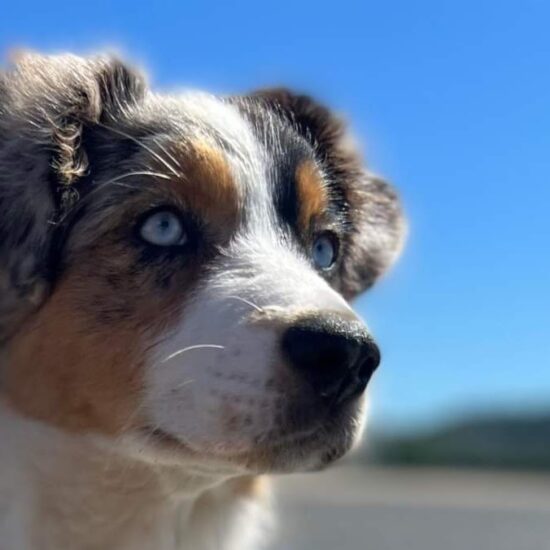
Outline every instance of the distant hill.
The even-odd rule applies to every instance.
[[[429,465],[483,467],[521,469],[550,470],[550,411],[546,414],[517,416],[508,415],[473,418],[451,424],[445,427],[412,435],[400,436],[375,435],[371,442],[368,459],[378,463],[406,465]]]

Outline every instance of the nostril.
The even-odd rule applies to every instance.
[[[369,341],[363,344],[358,362],[357,361],[359,379],[367,378],[367,382],[378,367],[381,360],[381,355],[378,347],[371,339]]]
[[[332,402],[341,402],[362,393],[380,360],[380,354],[378,348],[371,339],[363,325],[337,319],[318,319],[304,320],[288,328],[283,336],[282,343],[283,352],[290,364],[309,384],[319,396]]]

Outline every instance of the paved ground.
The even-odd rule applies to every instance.
[[[277,485],[280,536],[271,547],[275,550],[550,550],[550,476],[445,471],[441,470],[392,470],[346,467],[322,473],[282,478]]]

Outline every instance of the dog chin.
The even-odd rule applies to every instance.
[[[309,429],[297,429],[296,422],[292,423],[293,428],[281,429],[279,437],[270,437],[260,454],[265,460],[259,466],[275,473],[280,473],[319,470],[324,468],[342,457],[351,450],[360,439],[364,424],[364,408],[365,400],[361,398],[339,409],[326,409],[320,418],[310,418]]]
[[[300,436],[280,443],[274,442],[260,452],[260,458],[256,460],[257,452],[252,456],[252,460],[249,460],[248,465],[251,470],[255,470],[259,473],[285,473],[314,471],[323,469],[342,457],[352,448],[356,440],[356,436],[347,430],[337,434],[326,433],[325,429],[307,436]]]
[[[362,414],[361,407],[357,407],[352,410],[342,411],[329,420],[303,429],[280,429],[277,434],[258,436],[253,444],[248,443],[241,446],[234,443],[209,445],[204,443],[197,446],[159,428],[142,430],[133,441],[132,449],[138,452],[140,458],[157,463],[179,465],[197,473],[211,474],[215,473],[232,475],[303,472],[323,469],[349,452],[360,437],[362,429]]]

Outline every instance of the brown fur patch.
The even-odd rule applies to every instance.
[[[26,415],[71,431],[114,434],[143,425],[144,419],[137,413],[143,394],[146,351],[166,329],[175,323],[183,307],[187,290],[192,282],[193,274],[184,268],[177,271],[171,284],[164,289],[156,284],[153,268],[145,266],[140,270],[135,269],[135,251],[108,242],[99,247],[84,250],[74,258],[74,267],[68,272],[51,297],[32,319],[21,328],[8,347],[8,362],[2,376],[2,390],[13,406]]]
[[[90,327],[71,299],[71,290],[65,288],[58,291],[37,315],[33,323],[23,329],[14,340],[10,349],[10,364],[3,381],[8,398],[17,409],[31,417],[74,431],[96,430],[101,432],[114,433],[121,429],[129,420],[136,405],[134,401],[142,385],[141,377],[143,365],[140,357],[143,345],[136,333],[122,327],[105,331],[104,327]]]
[[[265,497],[268,490],[268,481],[265,476],[245,476],[234,479],[228,482],[228,487],[237,498],[241,498],[260,499]]]
[[[298,198],[300,207],[299,224],[303,231],[307,231],[310,227],[311,221],[315,218],[320,217],[326,210],[328,203],[328,196],[326,187],[321,172],[314,162],[309,160],[301,163],[297,168],[295,176],[296,180]]]

